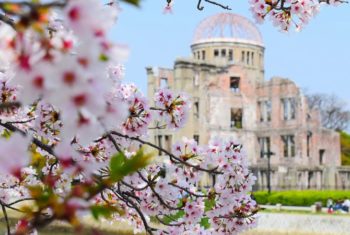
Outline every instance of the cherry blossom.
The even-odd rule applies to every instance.
[[[150,123],[152,119],[152,115],[147,101],[145,97],[141,93],[136,90],[130,92],[129,94],[130,89],[125,89],[124,97],[123,97],[125,101],[129,104],[129,114],[126,120],[123,124],[123,129],[125,133],[132,135],[144,135],[147,130],[147,128]]]
[[[30,157],[28,153],[28,148],[29,142],[28,138],[26,138],[17,133],[14,133],[9,140],[4,139],[0,139],[0,163],[1,161],[0,167],[0,171],[5,174],[11,174],[20,178],[21,174],[21,169],[29,164],[30,160]]]
[[[14,10],[7,13],[13,20],[0,25],[0,56],[1,101],[0,114],[1,137],[0,142],[0,200],[8,205],[16,206],[17,202],[31,200],[36,211],[27,211],[14,229],[15,234],[29,234],[55,220],[67,221],[77,229],[84,225],[79,221],[87,214],[91,214],[97,219],[104,217],[119,221],[127,221],[138,231],[145,231],[149,234],[235,234],[255,225],[258,207],[249,195],[256,178],[248,170],[247,157],[240,143],[232,140],[215,139],[208,145],[203,146],[191,139],[184,138],[173,145],[171,152],[148,141],[148,129],[153,128],[150,123],[158,123],[171,130],[184,127],[191,106],[187,94],[160,88],[155,94],[153,102],[147,99],[135,85],[122,81],[125,71],[123,64],[128,53],[125,46],[112,43],[106,35],[120,13],[114,2],[105,4],[98,0],[69,0],[49,2],[11,3],[7,7]],[[301,0],[293,5],[293,13],[306,22],[314,12],[315,5]],[[262,20],[267,12],[277,22],[290,22],[277,15],[263,2],[255,1],[252,6]],[[205,186],[202,178],[214,178],[213,182]],[[151,220],[163,225],[152,228]],[[171,10],[173,1],[168,1],[167,13]],[[155,154],[161,151],[162,157]],[[204,227],[202,221],[208,221]]]
[[[322,4],[327,4],[332,6],[336,6],[342,3],[342,0],[329,1],[329,2],[314,0],[303,0],[291,1],[287,0],[281,1],[272,1],[250,0],[251,7],[250,9],[256,22],[260,23],[264,22],[265,18],[270,18],[274,26],[278,27],[282,31],[289,31],[290,28],[295,28],[296,31],[300,31],[311,19],[317,15]]]
[[[169,128],[181,128],[184,124],[187,119],[188,112],[189,106],[190,108],[190,103],[186,95],[181,93],[177,94],[167,89],[160,89],[155,95],[155,104],[158,109],[158,116],[165,121]]]

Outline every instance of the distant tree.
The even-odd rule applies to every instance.
[[[350,120],[350,111],[348,107],[346,102],[345,102],[335,95],[331,95],[320,93],[313,94],[308,94],[307,97],[308,103],[310,110],[319,110],[321,115],[321,120],[323,127],[336,130],[337,131],[341,131],[345,130],[349,126]]]

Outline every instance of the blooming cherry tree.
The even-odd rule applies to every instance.
[[[264,22],[266,18],[270,18],[274,26],[278,28],[282,31],[288,31],[293,27],[296,31],[300,31],[319,11],[322,5],[337,6],[344,3],[348,3],[347,0],[279,0],[249,0],[250,5],[250,9],[256,22],[260,23]],[[227,10],[231,10],[231,8],[220,3],[220,1],[210,0],[197,0],[197,10],[203,10],[204,8],[202,1],[222,8]],[[166,4],[164,8],[164,13],[171,13],[173,4],[175,0],[166,0]]]
[[[97,0],[56,0],[52,1],[0,1],[0,135],[0,202],[7,226],[7,234],[30,234],[56,220],[67,221],[78,231],[83,225],[80,218],[89,213],[96,219],[103,217],[113,220],[131,222],[136,230],[143,230],[150,234],[236,234],[255,225],[258,207],[249,194],[256,178],[248,170],[247,158],[241,144],[231,140],[214,140],[206,146],[201,146],[193,140],[184,138],[169,151],[147,141],[147,131],[153,122],[159,123],[156,128],[180,129],[185,124],[190,106],[189,98],[184,93],[161,89],[154,94],[154,102],[150,102],[134,85],[123,83],[124,69],[122,65],[127,53],[125,48],[108,40],[107,33],[119,14],[118,5],[114,2],[107,3]],[[317,12],[320,2],[309,0],[293,1],[265,1],[255,0],[250,3],[255,17],[262,22],[268,14],[273,22],[284,30],[288,30],[292,24],[292,17],[297,17],[304,24]],[[10,227],[7,210],[15,210],[23,214],[15,227]],[[203,188],[202,179],[209,176],[215,179],[211,185]],[[166,12],[170,12],[173,1],[167,0]],[[163,153],[161,157],[153,156],[152,149]],[[205,1],[228,9],[215,1]],[[336,4],[341,2],[336,0],[327,4]],[[203,9],[199,0],[198,9]],[[21,205],[28,200],[29,204]]]

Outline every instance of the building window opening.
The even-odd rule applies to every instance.
[[[324,157],[325,149],[320,149],[319,152],[319,164],[322,165],[324,164]]]
[[[260,122],[270,122],[271,120],[272,107],[270,99],[265,101],[260,101],[258,102],[258,106],[260,110]]]
[[[231,91],[235,92],[235,93],[239,92],[239,87],[240,77],[230,77],[230,87]]]
[[[194,102],[194,116],[197,118],[199,118],[199,101],[195,101],[197,102]]]
[[[264,158],[268,156],[267,155],[270,151],[270,137],[259,137],[258,140],[260,147],[260,158]]]
[[[295,146],[294,135],[283,135],[285,136],[281,136],[283,143],[283,156],[286,157],[295,157]]]
[[[242,123],[243,115],[242,109],[238,108],[231,108],[231,116],[230,127],[233,128],[242,129],[243,125]]]
[[[312,171],[309,171],[308,174],[308,178],[307,187],[308,189],[312,188],[313,184],[312,186],[313,182],[313,176],[314,176]]]
[[[296,99],[294,98],[290,98],[290,119],[295,119],[296,117]]]
[[[310,157],[310,147],[312,135],[312,132],[308,131],[307,136],[307,157]]]
[[[166,135],[164,136],[165,138],[165,147],[164,145],[166,151],[170,152],[172,148],[172,136],[170,135]]]
[[[199,74],[200,73],[196,72],[193,78],[193,82],[194,86],[199,86]]]
[[[206,56],[204,49],[202,52],[202,60],[205,60],[205,56]]]
[[[158,139],[157,143],[160,149],[162,148],[162,135],[158,135]],[[163,153],[163,152],[159,150],[159,153],[157,154],[162,155]]]
[[[241,56],[241,62],[244,63],[245,61],[245,51],[242,51]]]
[[[228,53],[228,59],[229,61],[233,61],[233,51],[231,48]]]
[[[264,189],[265,188],[267,179],[267,172],[266,171],[262,171],[260,172],[261,178],[261,185]]]
[[[193,139],[199,144],[199,135],[193,135]]]
[[[291,120],[296,118],[296,99],[294,98],[284,98],[283,100],[282,98],[283,114],[283,119],[286,120]]]
[[[163,76],[160,80],[160,87],[161,89],[168,88],[168,78],[164,77]]]
[[[262,68],[263,65],[263,57],[261,53],[259,53],[259,63]]]
[[[219,50],[215,49],[214,52],[214,57],[218,57],[219,55]]]
[[[222,49],[221,52],[221,57],[226,57],[226,49]]]
[[[254,67],[254,52],[251,52],[251,63]]]
[[[197,52],[197,59],[200,60],[200,52]]]
[[[250,52],[247,52],[247,62],[246,62],[248,66],[250,63]]]

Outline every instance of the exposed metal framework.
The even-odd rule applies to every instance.
[[[222,13],[207,18],[202,21],[198,26],[195,31],[193,39],[193,44],[214,40],[221,39],[225,39],[250,42],[254,44],[263,45],[263,40],[260,32],[253,23],[246,18],[232,13]]]

